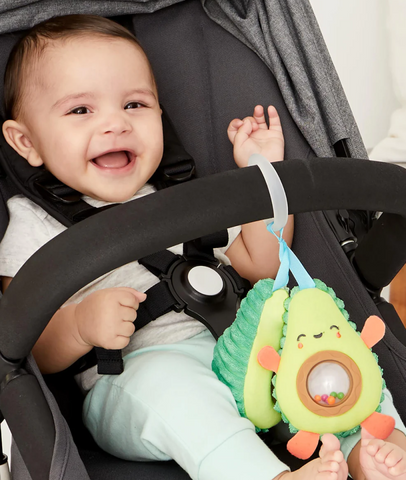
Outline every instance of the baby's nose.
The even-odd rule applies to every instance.
[[[119,135],[123,133],[131,131],[132,127],[126,116],[124,112],[120,112],[118,113],[114,113],[107,115],[102,128],[104,134],[109,134],[113,133],[114,134]]]

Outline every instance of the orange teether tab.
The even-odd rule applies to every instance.
[[[360,335],[362,339],[368,348],[371,348],[382,339],[385,333],[385,324],[378,316],[372,315],[366,321]]]
[[[269,346],[265,346],[258,352],[257,359],[260,365],[264,368],[271,371],[276,372],[278,371],[280,360],[280,356],[273,347]]]
[[[287,448],[290,453],[298,458],[305,460],[309,458],[314,452],[317,448],[320,436],[319,434],[305,431],[299,431],[294,437],[289,440],[287,444]]]
[[[377,412],[373,412],[366,420],[361,423],[361,427],[364,428],[372,435],[376,438],[381,439],[385,439],[391,434],[394,429],[395,425],[395,421],[393,417]]]

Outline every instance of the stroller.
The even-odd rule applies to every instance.
[[[406,408],[402,401],[406,371],[406,332],[393,308],[380,297],[380,291],[406,262],[405,242],[406,232],[406,171],[393,165],[368,162],[362,143],[308,3],[292,1],[238,2],[223,9],[224,3],[188,1],[179,2],[155,2],[153,9],[148,2],[67,2],[54,7],[44,1],[44,11],[36,11],[38,21],[56,14],[101,12],[128,26],[139,38],[153,66],[161,99],[185,148],[195,160],[198,179],[171,187],[139,200],[115,207],[79,222],[38,251],[19,272],[0,302],[0,361],[1,376],[0,409],[13,434],[12,475],[15,480],[135,478],[180,480],[189,477],[174,463],[135,463],[119,460],[99,450],[80,425],[80,396],[68,372],[43,379],[29,353],[51,316],[72,294],[97,277],[121,265],[181,242],[201,237],[231,226],[272,217],[273,210],[262,174],[256,167],[235,170],[231,148],[225,133],[229,119],[248,115],[256,104],[275,105],[281,117],[286,142],[285,161],[275,166],[286,191],[290,213],[295,214],[295,237],[293,249],[312,276],[323,279],[344,301],[353,321],[360,327],[370,314],[379,314],[387,324],[387,333],[375,350],[385,371],[386,381],[400,415],[406,421]],[[9,162],[10,152],[4,144],[1,149],[3,167],[1,217],[3,234],[7,225],[6,199],[17,191],[32,192],[29,182],[22,185]],[[26,28],[37,21],[25,19],[23,7],[5,15],[15,31]],[[8,33],[4,27],[1,42],[2,68],[19,33]],[[294,467],[283,446],[280,450],[282,460]],[[370,212],[386,212],[377,219]],[[258,31],[263,33],[265,41],[260,41]],[[256,26],[251,22],[254,17],[260,23]],[[292,36],[286,39],[287,27]]]

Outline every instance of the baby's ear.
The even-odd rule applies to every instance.
[[[2,130],[3,134],[7,142],[17,153],[28,161],[32,166],[37,167],[43,164],[43,161],[31,142],[28,129],[22,124],[14,120],[8,120],[3,123]]]

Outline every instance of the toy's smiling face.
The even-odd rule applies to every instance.
[[[313,338],[318,339],[326,338],[325,335],[330,333],[327,329],[327,331],[324,330],[320,332],[321,333],[311,335],[311,334],[300,333],[297,337],[298,347],[301,350],[304,346],[305,339],[309,336],[313,336]],[[329,330],[333,332],[337,338],[341,338],[340,328],[336,325],[330,325]]]

